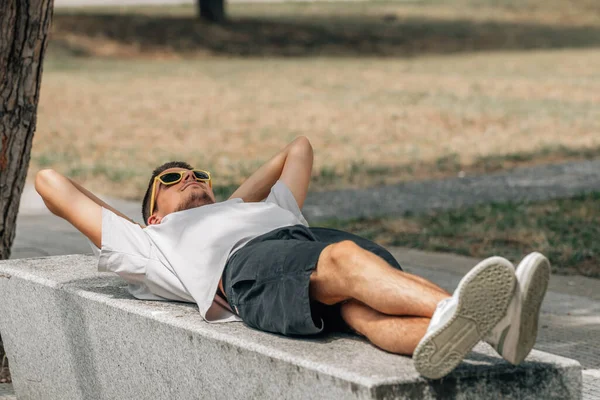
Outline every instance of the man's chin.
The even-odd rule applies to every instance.
[[[200,207],[206,205],[213,204],[216,202],[205,192],[197,193],[199,192],[193,191],[187,199],[182,200],[174,212],[180,211],[187,210]]]

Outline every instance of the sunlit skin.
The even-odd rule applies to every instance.
[[[187,171],[179,183],[171,185],[165,185],[157,181],[155,196],[155,209],[147,221],[148,225],[160,224],[164,217],[174,212],[215,203],[215,197],[212,189],[207,182],[200,182],[195,180],[193,171],[182,168],[170,168],[161,173],[161,175],[170,172]]]

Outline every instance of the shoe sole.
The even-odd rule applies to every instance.
[[[550,275],[550,264],[546,257],[539,253],[532,253],[523,260],[517,269],[516,273],[521,286],[522,294],[522,305],[519,335],[516,344],[515,358],[508,361],[514,364],[518,364],[524,360],[533,348],[537,338],[539,315],[542,303],[548,286]]]
[[[413,353],[413,359],[415,367],[420,374],[431,379],[438,379],[450,373],[464,358],[480,340],[486,336],[505,315],[513,294],[516,283],[516,278],[512,264],[501,257],[492,257],[481,262],[468,273],[456,289],[459,293],[458,304],[454,314],[448,322],[439,329],[425,336]]]

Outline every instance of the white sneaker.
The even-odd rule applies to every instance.
[[[542,302],[546,292],[550,275],[550,263],[544,255],[534,252],[523,259],[516,269],[516,275],[518,283],[513,299],[505,317],[492,331],[486,341],[495,348],[498,353],[506,360],[516,366],[525,359],[533,347],[537,337],[539,315]]]
[[[430,324],[426,333],[415,349],[413,359],[415,367],[420,374],[431,379],[438,379],[450,373],[482,338],[486,337],[490,332],[505,315],[512,298],[516,284],[516,279],[513,265],[507,260],[501,257],[491,257],[477,264],[460,282],[452,297],[441,301],[433,314]]]

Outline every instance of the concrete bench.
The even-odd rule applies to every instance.
[[[346,399],[521,398],[576,399],[581,397],[581,365],[576,361],[536,351],[519,368],[502,361],[486,344],[480,344],[453,373],[441,380],[429,381],[418,375],[410,358],[386,353],[351,335],[336,335],[307,339],[293,339],[257,331],[238,323],[210,325],[204,322],[193,304],[141,301],[130,297],[123,281],[114,275],[95,272],[95,258],[82,255],[0,261],[0,328],[10,363],[16,395],[23,399],[237,399]]]

